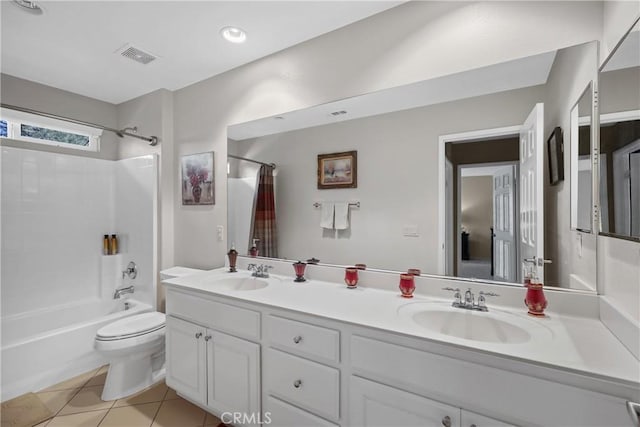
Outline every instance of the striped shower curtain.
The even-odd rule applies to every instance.
[[[259,172],[257,192],[256,193],[253,224],[253,239],[259,239],[257,245],[259,252],[259,256],[277,258],[277,236],[276,221],[273,166],[262,165]]]

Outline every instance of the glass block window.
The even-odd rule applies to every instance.
[[[6,120],[0,120],[0,137],[7,137],[8,135],[8,125]]]
[[[82,135],[48,128],[33,126],[25,124],[21,124],[20,129],[20,136],[51,141],[88,147],[90,142],[90,137],[86,135]]]

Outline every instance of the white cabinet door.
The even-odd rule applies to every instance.
[[[505,423],[492,418],[487,417],[467,410],[461,410],[461,427],[515,427],[514,425]]]
[[[460,409],[391,387],[357,377],[351,376],[350,387],[349,424],[355,426],[372,427],[376,426],[383,427],[435,426],[456,427],[460,426]]]
[[[198,325],[175,318],[167,315],[166,324],[166,381],[167,385],[183,395],[197,402],[206,403],[206,375],[205,354],[206,350],[204,338],[205,329]]]
[[[240,425],[257,425],[260,418],[260,345],[211,330],[207,330],[206,340],[207,344],[208,390],[208,399],[207,406],[217,413],[232,412],[247,414],[247,416]]]

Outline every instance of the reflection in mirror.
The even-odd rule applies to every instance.
[[[554,201],[545,209],[546,194],[528,191],[542,196],[522,199],[523,175],[531,176],[529,191],[538,183],[547,183],[543,162],[547,160],[545,140],[556,126],[568,127],[568,113],[576,97],[567,84],[577,80],[583,88],[596,74],[596,43],[594,42],[472,70],[228,127],[229,242],[244,256],[253,244],[257,174],[261,163],[275,163],[274,184],[278,258],[293,260],[319,259],[322,264],[345,266],[361,263],[370,268],[398,271],[417,268],[424,274],[456,276],[518,285],[522,284],[523,242],[533,247],[539,274],[548,286],[569,287],[576,269],[569,248],[544,243],[561,241],[569,232],[568,219],[561,223],[569,207],[569,187],[555,186]],[[318,155],[357,151],[357,188],[324,188],[318,186]],[[584,252],[582,261],[595,266],[595,252]],[[554,258],[551,266],[543,263],[547,249]],[[576,64],[588,64],[592,69],[576,71]],[[589,273],[584,282],[596,283]],[[548,115],[549,123],[541,123]]]
[[[600,188],[600,228],[603,233],[640,240],[640,28],[636,25],[606,62],[600,73]]]
[[[593,87],[591,82],[582,94],[571,112],[571,147],[570,151],[571,161],[571,228],[590,233],[592,221],[592,189],[593,185],[592,150],[591,138],[592,126]]]

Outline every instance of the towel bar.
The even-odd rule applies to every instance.
[[[359,201],[357,202],[351,202],[350,201],[349,206],[357,207],[355,208],[360,208],[360,203]],[[316,202],[312,205],[316,208],[320,208],[322,205],[322,203],[320,202]]]

